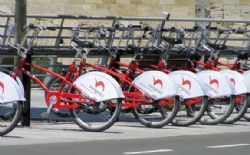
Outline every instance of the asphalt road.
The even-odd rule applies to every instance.
[[[145,154],[152,155],[150,154],[159,155],[223,155],[249,155],[250,151],[250,132],[247,133],[231,133],[223,134],[201,135],[184,136],[168,137],[161,138],[139,139],[115,140],[96,141],[82,142],[77,142],[54,144],[46,144],[18,146],[0,146],[0,155],[43,155],[47,154],[52,155],[105,155],[122,155]]]

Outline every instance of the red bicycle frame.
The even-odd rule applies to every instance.
[[[130,64],[123,63],[119,61],[115,61],[115,59],[111,59],[111,64],[116,64],[120,66],[125,67],[130,71],[133,70],[131,71],[136,71],[143,74],[144,70],[140,69],[138,64],[135,65],[135,62],[133,61],[130,62]],[[167,74],[171,73],[172,72],[168,70],[166,66],[166,64],[164,60],[160,59],[158,65],[150,64],[142,64],[145,65],[153,69],[161,71]],[[187,102],[188,105],[193,105],[201,102],[202,100],[202,99],[198,97],[198,98],[189,99]],[[173,104],[173,99],[169,98],[167,98],[164,103],[161,104]],[[130,73],[125,74],[127,75]]]
[[[79,107],[79,104],[83,104],[85,102],[83,101],[90,103],[94,101],[94,100],[79,93],[81,92],[81,91],[73,85],[73,83],[66,78],[54,72],[40,66],[26,62],[25,59],[21,59],[19,62],[18,68],[12,75],[13,77],[18,75],[19,72],[22,72],[28,76],[32,79],[44,89],[47,94],[46,101],[47,106],[50,106],[51,102],[51,97],[54,97],[55,101],[54,99],[53,108],[60,108],[71,109],[75,109]],[[47,86],[38,78],[36,76],[26,69],[25,70],[25,66],[29,66],[31,68],[35,69],[48,73],[57,78],[58,78],[71,86],[75,89],[77,90],[78,94],[74,93],[66,93],[58,91],[53,91],[49,90]]]

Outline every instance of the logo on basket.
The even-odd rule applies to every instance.
[[[163,84],[161,79],[155,79],[154,75],[153,78],[153,85],[160,85],[161,87],[162,90]]]
[[[229,80],[233,83],[234,87],[236,82],[234,78],[230,78]]]
[[[0,82],[0,87],[2,90],[1,92],[3,95],[4,91],[4,83]]]
[[[102,87],[102,93],[104,91],[105,87],[104,83],[102,82],[104,81],[97,81],[95,78],[96,84],[95,82],[95,87]]]
[[[215,84],[216,84],[218,90],[219,84],[219,83],[217,79],[212,79],[209,75],[210,81],[209,85],[210,83],[210,85]]]
[[[189,80],[185,80],[182,76],[182,85],[188,85],[189,87],[189,91],[191,88],[191,82]]]

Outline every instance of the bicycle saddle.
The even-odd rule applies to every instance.
[[[208,42],[207,41],[207,45],[215,50],[223,50],[227,48],[227,46],[223,44],[216,44]]]
[[[128,45],[128,49],[129,48],[134,52],[137,54],[143,54],[150,53],[150,51],[148,47],[139,47],[132,45]]]
[[[77,38],[74,38],[71,40],[79,46],[85,48],[93,48],[94,47],[94,43],[87,41],[82,41]]]
[[[201,51],[190,48],[184,48],[182,52],[186,54],[185,55],[191,59],[198,60],[200,59],[202,54],[201,55]]]
[[[168,43],[173,45],[178,44],[182,44],[182,40],[178,38],[172,38],[166,37],[162,37],[162,39],[168,42]]]
[[[250,50],[242,50],[238,51],[235,51],[235,52],[237,55],[239,59],[247,59],[250,55]]]

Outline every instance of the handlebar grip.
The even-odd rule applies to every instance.
[[[170,14],[168,14],[166,18],[166,20],[169,20],[170,16]]]
[[[163,12],[163,13],[165,16],[165,20],[168,21],[170,17],[170,13],[166,12]]]

